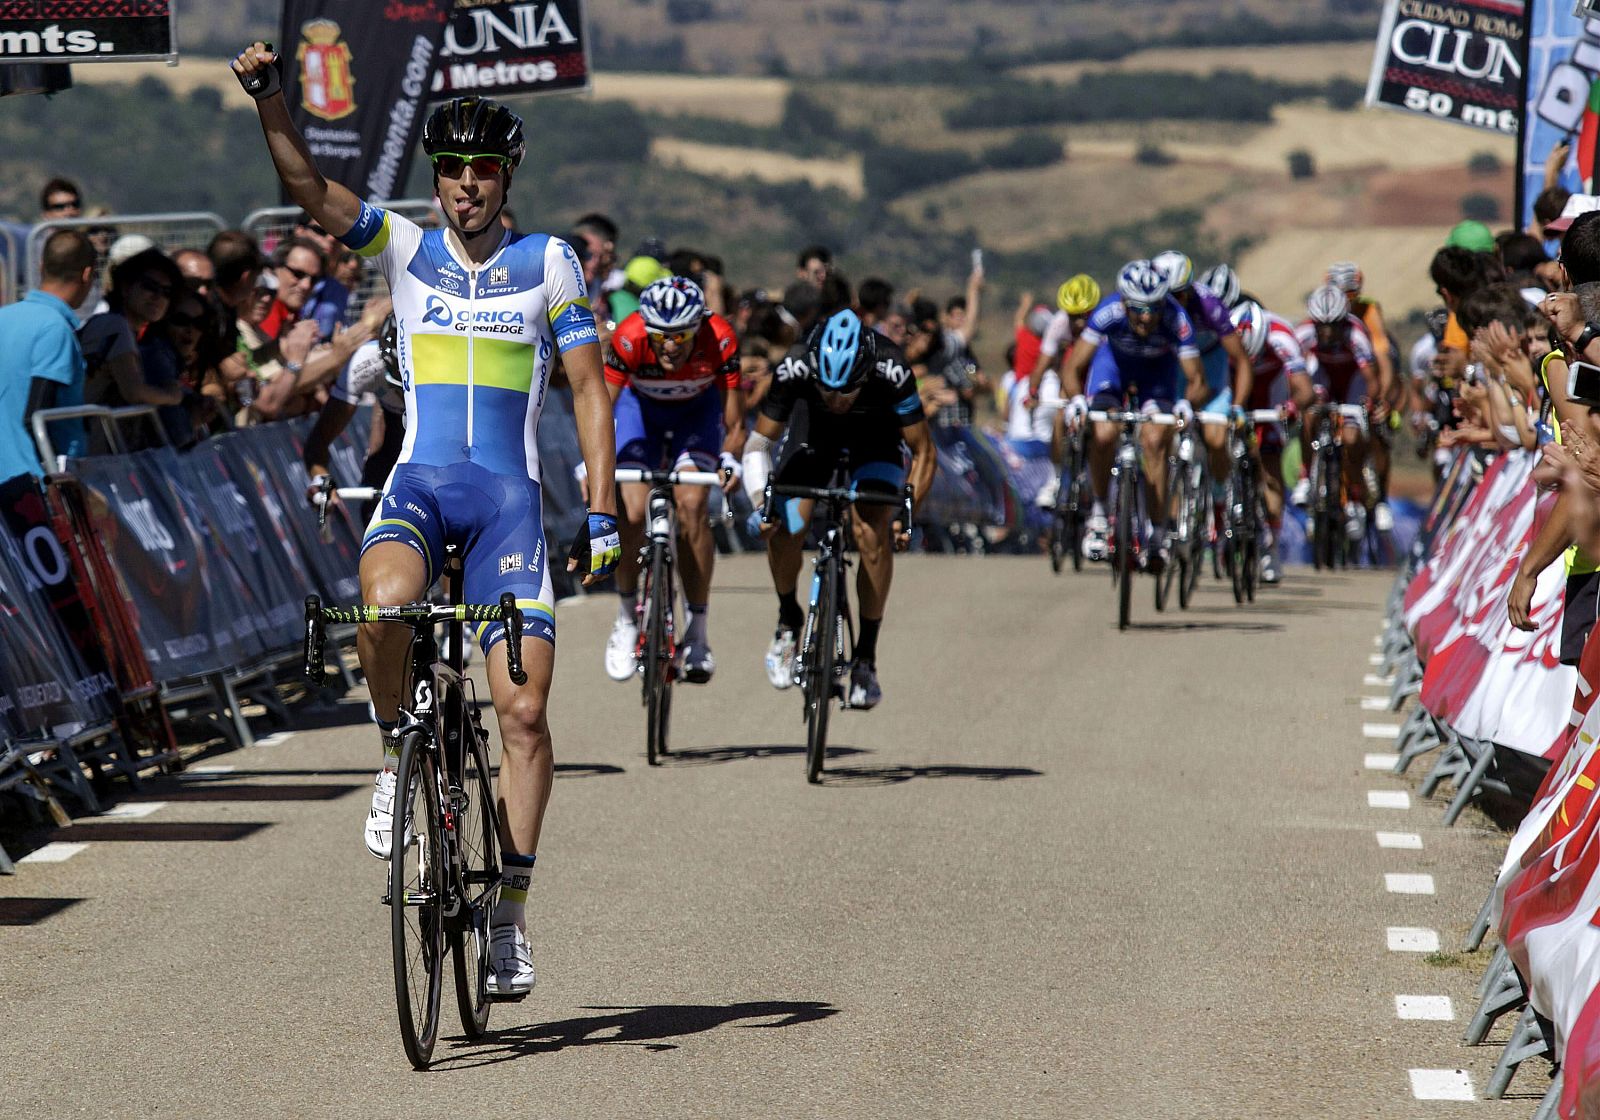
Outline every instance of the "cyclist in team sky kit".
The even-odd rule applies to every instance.
[[[762,534],[768,541],[768,558],[779,603],[778,627],[765,661],[770,683],[782,690],[794,683],[797,635],[805,619],[796,595],[804,542],[814,503],[808,499],[776,499],[771,507],[764,505],[767,482],[825,488],[841,466],[857,488],[897,494],[909,485],[914,508],[926,495],[936,467],[935,452],[913,373],[899,349],[882,333],[864,328],[855,311],[844,307],[823,316],[807,337],[779,363],[744,452],[744,483],[752,502],[762,508]],[[854,508],[854,538],[860,558],[857,585],[859,624],[847,701],[852,708],[871,709],[882,699],[876,671],[876,646],[893,575],[893,552],[909,546],[911,525],[899,523],[900,514],[888,505],[866,504]],[[779,461],[773,468],[772,448],[782,438]],[[910,448],[912,461],[907,471],[902,444]]]
[[[617,461],[622,468],[722,470],[726,492],[736,488],[745,441],[744,405],[738,340],[729,322],[707,309],[701,288],[690,278],[673,277],[652,282],[640,295],[640,308],[618,324],[605,349],[606,381],[615,409]],[[707,683],[715,670],[706,631],[708,603],[716,547],[708,519],[708,493],[701,485],[675,487],[682,581],[689,620],[681,649],[685,681]],[[636,675],[639,628],[636,620],[639,546],[650,486],[634,482],[622,485],[622,559],[616,574],[620,610],[605,652],[605,668],[612,680],[625,681]]]
[[[1194,403],[1206,400],[1206,382],[1190,318],[1170,295],[1168,283],[1147,259],[1129,262],[1119,273],[1116,293],[1103,300],[1090,316],[1065,365],[1062,378],[1069,422],[1082,422],[1089,409],[1112,410],[1122,409],[1125,394],[1147,411],[1172,411],[1192,420]],[[1104,559],[1109,525],[1105,508],[1113,457],[1122,426],[1113,422],[1095,423],[1090,446],[1090,467],[1095,499],[1085,534],[1085,554],[1092,559]],[[1139,432],[1146,463],[1165,463],[1174,428],[1149,424]],[[1167,511],[1166,471],[1152,468],[1145,473],[1151,511]],[[1165,548],[1167,513],[1156,512],[1151,551],[1159,555]]]
[[[500,998],[524,997],[536,982],[526,931],[525,901],[554,770],[546,711],[554,664],[554,616],[541,512],[536,430],[548,382],[559,360],[571,386],[579,440],[592,486],[591,511],[574,544],[567,570],[581,567],[585,584],[611,572],[621,553],[614,508],[612,414],[580,263],[567,243],[544,234],[516,235],[500,223],[508,188],[525,149],[521,119],[495,101],[467,96],[440,105],[428,116],[422,135],[447,228],[425,232],[404,217],[369,204],[319,172],[284,102],[277,55],[258,41],[236,56],[231,66],[256,104],[273,163],[289,197],[347,246],[379,267],[391,290],[406,414],[405,443],[363,544],[360,568],[363,602],[378,606],[419,602],[441,572],[447,542],[463,547],[464,594],[468,602],[493,603],[510,590],[523,610],[525,685],[510,681],[500,622],[477,627],[504,749],[498,785],[503,878],[491,925],[490,993]],[[385,752],[365,833],[368,849],[387,858],[394,793],[395,720],[411,633],[403,627],[364,625],[357,639]]]

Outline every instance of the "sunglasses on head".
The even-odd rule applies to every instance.
[[[698,328],[694,328],[678,332],[663,332],[651,331],[647,332],[652,343],[657,344],[668,341],[680,346],[688,345],[697,334]]]
[[[503,156],[491,154],[471,154],[442,152],[434,155],[432,161],[435,170],[444,177],[453,179],[461,176],[466,168],[470,167],[477,178],[486,178],[499,175],[505,168],[509,161]]]

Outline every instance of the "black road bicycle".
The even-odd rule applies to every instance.
[[[713,472],[621,469],[615,471],[617,483],[649,483],[645,539],[640,552],[640,573],[636,616],[641,622],[636,656],[643,685],[642,702],[647,714],[647,762],[654,767],[668,751],[672,685],[677,676],[676,601],[675,567],[677,528],[677,514],[673,486],[682,485],[721,486],[721,477]]]
[[[808,615],[797,654],[797,663],[807,725],[807,782],[819,783],[824,767],[830,707],[836,697],[844,708],[849,707],[849,671],[854,658],[855,630],[849,604],[846,573],[851,564],[847,552],[852,542],[849,527],[849,511],[854,504],[902,506],[905,527],[912,525],[912,503],[909,491],[897,495],[848,488],[793,486],[768,483],[764,508],[774,510],[774,497],[812,499],[819,503],[824,519],[809,595]]]
[[[1312,459],[1309,471],[1310,487],[1308,526],[1311,535],[1314,567],[1319,570],[1346,566],[1348,562],[1347,536],[1345,528],[1342,421],[1350,420],[1365,432],[1366,414],[1362,406],[1320,402],[1313,407]]]
[[[1255,425],[1279,422],[1282,414],[1276,409],[1260,409],[1248,412],[1231,425],[1229,435],[1230,474],[1226,483],[1225,520],[1219,545],[1236,603],[1253,602],[1259,577],[1262,527],[1265,520],[1261,506],[1260,464],[1256,452]]]
[[[1188,610],[1203,567],[1211,485],[1208,452],[1200,434],[1197,422],[1179,425],[1167,462],[1168,502],[1171,510],[1173,527],[1168,546],[1170,561],[1156,578],[1156,609],[1164,610],[1172,588],[1176,584],[1180,609]]]
[[[1148,564],[1142,528],[1149,518],[1142,453],[1137,436],[1138,425],[1149,422],[1171,425],[1177,421],[1171,414],[1148,413],[1132,410],[1110,411],[1092,410],[1087,417],[1092,422],[1113,422],[1121,425],[1121,434],[1114,454],[1109,491],[1109,502],[1112,515],[1109,556],[1112,578],[1118,592],[1118,628],[1124,630],[1130,625],[1133,575]]]
[[[1052,570],[1059,574],[1068,555],[1075,572],[1082,570],[1084,559],[1082,543],[1087,520],[1094,501],[1092,484],[1088,468],[1088,426],[1080,424],[1075,430],[1064,434],[1063,460],[1049,534],[1049,554]]]
[[[314,686],[323,683],[326,624],[395,623],[413,630],[408,673],[396,727],[400,742],[387,887],[381,901],[389,907],[395,993],[403,1046],[414,1068],[427,1068],[438,1036],[444,963],[447,948],[452,959],[458,1010],[464,1034],[474,1040],[484,1035],[489,1014],[489,920],[497,900],[501,875],[487,731],[481,724],[473,682],[463,675],[464,622],[502,622],[506,627],[508,673],[516,685],[527,683],[521,660],[522,616],[510,591],[496,605],[461,604],[461,561],[458,547],[447,546],[444,580],[448,605],[324,607],[316,595],[305,602],[305,673]],[[435,633],[441,623],[447,632],[443,657]],[[353,488],[339,491],[341,499],[363,496]]]

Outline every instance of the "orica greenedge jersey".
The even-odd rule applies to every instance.
[[[468,461],[494,473],[540,479],[536,431],[555,353],[599,342],[581,267],[572,249],[563,240],[543,234],[518,236],[509,232],[490,260],[475,268],[456,257],[442,230],[424,230],[403,216],[363,202],[358,220],[341,241],[360,256],[375,261],[390,288],[397,327],[397,355],[405,394],[406,435],[398,462],[441,467]]]

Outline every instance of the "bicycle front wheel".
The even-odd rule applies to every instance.
[[[1134,535],[1138,530],[1135,524],[1136,515],[1135,488],[1143,484],[1136,472],[1128,477],[1118,479],[1117,512],[1117,524],[1115,536],[1115,563],[1118,576],[1119,605],[1118,610],[1118,627],[1123,630],[1128,628],[1131,618],[1132,587],[1134,570]]]
[[[464,1033],[470,1039],[479,1039],[486,1030],[491,1002],[487,985],[489,962],[489,920],[497,901],[501,876],[497,850],[497,824],[488,754],[472,720],[465,719],[463,733],[468,737],[454,815],[461,881],[462,908],[454,922],[450,936],[458,1009]]]
[[[447,888],[437,770],[428,750],[431,742],[423,732],[414,730],[403,736],[397,772],[389,878],[392,952],[397,1009],[404,1049],[415,1069],[427,1068],[437,1038],[444,957],[444,900]]]
[[[813,784],[820,782],[824,767],[827,733],[837,665],[835,656],[839,639],[838,575],[831,562],[822,566],[817,575],[819,582],[817,604],[814,609],[807,695],[807,782]]]
[[[647,715],[647,761],[650,766],[659,765],[660,759],[668,753],[668,729],[670,717],[672,661],[673,653],[670,632],[670,605],[673,592],[671,564],[664,545],[658,544],[652,547],[648,574],[644,684]]]

